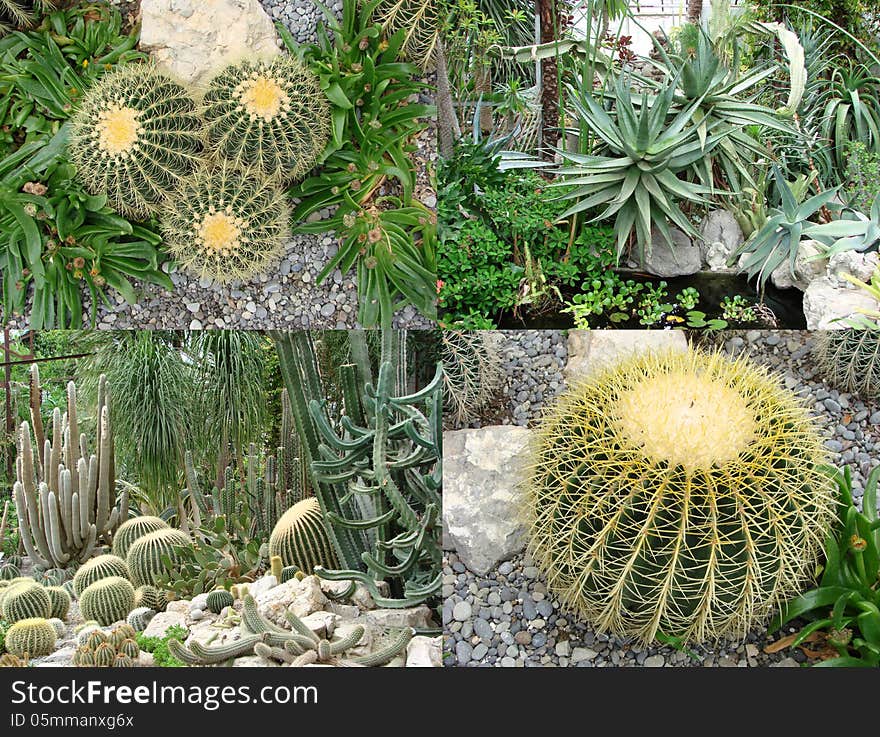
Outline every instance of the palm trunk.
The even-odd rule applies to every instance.
[[[552,152],[557,144],[559,121],[558,68],[556,57],[550,57],[541,61],[541,105],[542,109],[541,126],[541,152],[544,158],[552,160],[553,156]],[[540,43],[550,43],[557,39],[557,26],[556,19],[557,13],[556,0],[539,0]]]
[[[687,9],[688,22],[695,25],[699,25],[702,18],[703,4],[703,0],[688,0]]]

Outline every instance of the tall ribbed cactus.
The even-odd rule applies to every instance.
[[[880,394],[880,330],[870,329],[850,329],[814,332],[814,343],[813,352],[819,370],[827,382],[833,387],[843,391],[856,393],[867,399],[877,398]]]
[[[332,571],[316,568],[317,575],[332,580],[354,579],[363,583],[380,606],[395,607],[411,606],[436,594],[440,587],[440,527],[442,370],[439,365],[432,381],[424,389],[408,395],[408,361],[405,331],[383,331],[378,375],[374,385],[364,331],[350,331],[351,354],[361,360],[339,369],[344,409],[342,416],[332,420],[325,403],[329,393],[320,376],[311,336],[305,332],[273,334],[281,369],[314,490],[339,561],[346,570]],[[387,580],[392,587],[393,597],[382,596],[374,581]]]
[[[497,395],[504,378],[496,333],[488,331],[466,331],[440,331],[444,384],[444,417],[450,417],[456,425],[468,422]]]
[[[801,402],[764,369],[744,358],[732,362],[720,353],[687,352],[640,355],[599,372],[568,391],[542,421],[535,438],[528,491],[532,555],[546,575],[548,588],[570,609],[600,629],[650,642],[659,633],[701,643],[725,636],[741,637],[811,580],[836,509],[833,482],[822,467],[828,458],[816,426]]]
[[[86,435],[79,432],[76,389],[73,381],[67,385],[67,412],[63,415],[58,407],[53,412],[51,440],[45,436],[40,410],[42,394],[37,366],[31,368],[31,423],[23,422],[18,436],[17,477],[13,490],[22,544],[35,565],[44,568],[61,568],[89,560],[97,544],[112,544],[112,537],[120,522],[128,517],[128,496],[125,490],[117,497],[116,490],[113,439],[109,404],[110,390],[103,375],[99,380],[96,414],[97,424],[94,452],[90,454]]]

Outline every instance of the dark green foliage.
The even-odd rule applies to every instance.
[[[880,154],[868,150],[863,142],[857,141],[849,145],[846,156],[846,177],[842,194],[845,200],[854,208],[865,214],[869,213],[880,187]]]
[[[163,637],[159,638],[155,637],[147,637],[139,633],[136,638],[137,644],[142,651],[152,653],[154,661],[154,665],[158,667],[184,667],[185,664],[175,658],[169,653],[167,645],[168,641],[172,639],[183,640],[187,637],[188,631],[183,627],[175,625],[167,629]]]

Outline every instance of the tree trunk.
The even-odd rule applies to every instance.
[[[688,0],[687,9],[688,22],[697,25],[699,25],[701,21],[703,8],[703,0]]]
[[[557,146],[559,118],[558,69],[556,57],[550,57],[541,61],[541,126],[542,138],[540,148],[542,157],[551,161],[553,157],[553,149]],[[556,0],[538,0],[539,7],[540,37],[540,43],[550,43],[557,39],[557,25],[556,21],[557,11]]]

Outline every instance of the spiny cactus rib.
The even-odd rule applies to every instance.
[[[443,367],[444,402],[444,417],[449,417],[456,424],[466,424],[498,394],[504,377],[497,336],[490,331],[441,331],[440,335]]]
[[[84,617],[95,620],[104,627],[120,620],[124,620],[134,607],[134,589],[129,581],[118,576],[100,579],[88,587],[82,594],[79,601],[80,609]]]
[[[290,232],[287,200],[276,182],[248,170],[239,170],[226,160],[216,164],[203,166],[180,184],[170,197],[161,215],[161,227],[166,247],[183,269],[195,275],[226,283],[237,280],[247,280],[264,273],[278,261]]]
[[[204,98],[203,115],[207,123],[207,138],[210,149],[219,157],[233,162],[243,168],[254,168],[265,175],[294,179],[299,178],[314,166],[328,141],[330,129],[330,106],[317,78],[296,56],[278,56],[270,61],[246,61],[227,67],[211,80]]]
[[[254,645],[254,654],[268,661],[278,661],[286,663],[293,663],[297,656],[292,654],[283,648],[279,647],[273,647],[261,642]]]
[[[129,519],[120,525],[113,537],[112,550],[113,554],[123,559],[125,558],[131,545],[138,539],[149,533],[162,529],[168,529],[169,525],[159,517],[151,516],[140,516]]]
[[[733,362],[722,355],[690,351],[682,353],[657,353],[630,359],[588,378],[564,394],[536,431],[528,490],[532,556],[547,576],[548,589],[568,608],[602,630],[651,642],[658,632],[696,642],[741,636],[795,593],[812,576],[834,514],[833,484],[820,467],[828,460],[817,429],[802,404],[764,369],[743,358]]]
[[[18,621],[11,626],[5,636],[5,646],[9,653],[19,657],[27,656],[32,657],[42,657],[50,654],[54,648],[56,640],[55,628],[45,618],[31,618]]]
[[[9,622],[16,622],[21,620],[38,619],[46,619],[51,616],[52,606],[52,600],[44,588],[35,582],[22,582],[10,587],[3,596],[2,609],[2,618]]]
[[[135,591],[135,595],[134,604],[135,608],[145,607],[158,612],[163,611],[167,604],[167,599],[165,593],[154,586],[148,585],[141,585]]]
[[[817,331],[813,336],[814,340],[813,353],[819,370],[823,377],[832,387],[842,391],[855,393],[866,399],[872,399],[880,396],[880,331],[872,329],[845,329],[843,330]]]
[[[150,621],[155,615],[156,611],[147,607],[136,607],[127,615],[126,622],[137,632],[143,632],[146,628]]]
[[[206,603],[208,610],[216,614],[220,614],[224,608],[234,605],[234,600],[232,596],[228,591],[222,590],[215,590],[208,594]]]
[[[48,595],[51,603],[50,618],[57,618],[62,620],[66,618],[71,602],[71,598],[66,590],[58,586],[45,587],[45,591]]]
[[[162,561],[162,556],[167,556],[174,568],[181,563],[181,553],[177,550],[192,547],[193,541],[185,532],[171,528],[167,528],[145,535],[134,542],[129,549],[126,560],[130,573],[131,579],[137,586],[150,585],[155,586],[159,577],[169,574]]]
[[[368,655],[354,657],[350,660],[360,665],[373,667],[385,665],[403,652],[413,637],[414,631],[410,628],[406,628],[400,632],[396,638],[386,647]]]
[[[129,570],[124,559],[112,554],[104,554],[91,559],[78,569],[73,579],[74,590],[77,596],[81,596],[84,590],[93,583],[103,578],[114,576],[125,578],[129,578]]]
[[[94,652],[94,663],[96,667],[111,667],[116,655],[114,648],[108,641],[99,645]]]
[[[439,38],[439,16],[436,5],[429,0],[382,0],[373,11],[373,18],[382,24],[383,30],[389,37],[401,30],[404,34],[401,52],[404,57],[426,70],[433,66],[435,53]]]
[[[295,504],[278,520],[269,540],[269,551],[271,556],[279,556],[286,566],[296,566],[303,571],[312,572],[317,565],[334,567],[335,557],[326,530],[319,503],[313,496]]]
[[[357,645],[363,637],[365,630],[363,626],[358,625],[346,636],[340,640],[335,642],[330,642],[326,640],[319,642],[318,651],[319,659],[324,660],[322,654],[326,652],[328,657],[340,654]]]
[[[187,177],[202,160],[201,124],[196,104],[185,88],[152,65],[118,65],[99,80],[86,94],[72,120],[71,138],[68,153],[81,182],[92,194],[106,194],[114,210],[129,217],[143,219],[158,211],[158,206],[182,177]]]
[[[213,665],[225,662],[231,659],[252,653],[256,644],[265,641],[266,635],[245,635],[240,639],[218,646],[206,647],[196,640],[190,642],[189,649],[174,638],[168,641],[169,651],[180,660],[190,665]]]

